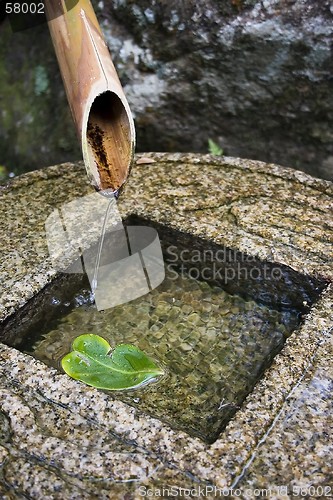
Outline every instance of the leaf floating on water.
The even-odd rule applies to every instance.
[[[73,350],[62,358],[61,365],[65,372],[71,377],[96,388],[111,390],[119,390],[132,388],[140,386],[154,379],[158,376],[164,374],[163,370],[156,365],[145,353],[135,346],[128,344],[119,344],[111,353],[111,348],[108,342],[103,338],[97,335],[91,334],[84,334],[75,339],[72,346]]]

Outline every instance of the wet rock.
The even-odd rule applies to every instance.
[[[324,178],[333,178],[333,138],[331,130],[333,99],[331,88],[332,68],[330,60],[330,48],[332,36],[332,13],[329,0],[266,0],[262,2],[258,0],[206,0],[200,3],[189,0],[177,2],[119,0],[96,2],[96,9],[136,120],[139,150],[192,151],[206,152],[208,138],[212,138],[222,146],[226,154],[268,161],[294,167]],[[42,27],[11,35],[4,24],[1,31],[0,93],[3,97],[0,117],[1,163],[28,168],[78,158],[79,152],[47,29]],[[18,67],[17,60],[24,62]]]
[[[200,3],[188,1],[181,3],[137,2],[125,1],[105,2],[104,13],[110,4],[109,32],[106,25],[105,34],[112,33],[113,18],[135,39],[132,48],[123,46],[115,56],[120,72],[126,75],[126,92],[136,116],[140,148],[157,150],[206,151],[208,137],[214,138],[228,154],[277,162],[286,165],[292,165],[316,175],[330,178],[332,174],[331,158],[333,137],[327,125],[331,117],[332,95],[330,89],[330,42],[332,35],[332,15],[328,2],[290,0],[287,7],[282,0],[223,2],[208,0]],[[130,68],[128,60],[132,60],[134,50],[134,68]]]

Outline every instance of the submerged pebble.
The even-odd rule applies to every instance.
[[[112,347],[122,343],[133,343],[166,368],[166,375],[157,382],[133,391],[117,392],[117,397],[175,426],[209,441],[218,435],[219,430],[230,417],[230,404],[219,408],[222,399],[234,406],[239,406],[253,386],[266,364],[271,352],[280,347],[297,323],[294,313],[274,311],[253,301],[247,301],[236,295],[232,296],[214,286],[182,276],[172,279],[173,275],[167,276],[163,283],[147,295],[99,313],[93,305],[85,303],[84,307],[77,307],[56,320],[51,329],[36,341],[32,349],[34,356],[47,364],[59,368],[60,359],[70,351],[74,338],[83,333],[95,333],[107,339]],[[77,295],[77,303],[82,300],[82,293]]]

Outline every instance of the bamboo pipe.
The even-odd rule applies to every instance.
[[[75,2],[67,0],[46,0],[45,7],[48,24],[78,136],[81,143],[84,162],[90,182],[99,190],[110,189],[117,193],[128,177],[135,147],[135,133],[134,124],[130,109],[92,6],[89,0],[79,0]]]

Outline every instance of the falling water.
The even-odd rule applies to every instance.
[[[100,265],[103,246],[105,238],[107,223],[110,214],[111,208],[116,201],[118,196],[118,192],[110,192],[110,190],[106,190],[99,193],[109,199],[109,202],[105,214],[101,231],[101,233],[98,245],[96,257],[95,261],[93,277],[91,283],[91,290],[94,295],[98,285],[98,273]]]

